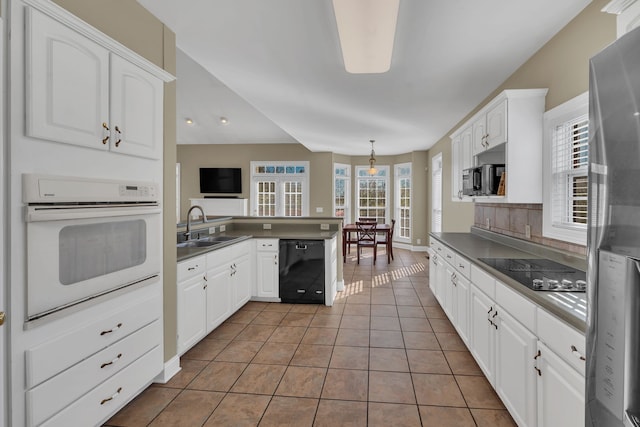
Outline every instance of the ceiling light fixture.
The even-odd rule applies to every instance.
[[[341,47],[346,71],[350,73],[384,73],[390,69],[399,5],[399,0],[333,0],[333,4]]]
[[[375,166],[376,161],[375,157],[374,144],[375,140],[371,139],[373,140],[370,140],[371,146],[371,151],[369,161],[370,167],[368,171],[369,175],[374,175],[378,172]]]
[[[228,124],[228,119],[225,117],[220,117],[220,122],[223,126],[224,125]]]
[[[192,125],[193,124],[193,120],[189,118],[186,118],[185,121],[188,125]]]

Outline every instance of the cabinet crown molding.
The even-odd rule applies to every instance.
[[[619,15],[626,9],[638,0],[614,0],[610,2],[605,6],[601,10],[602,12]]]

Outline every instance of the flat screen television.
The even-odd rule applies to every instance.
[[[242,193],[241,176],[241,168],[200,168],[200,193]]]

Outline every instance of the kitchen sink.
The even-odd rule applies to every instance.
[[[198,239],[198,241],[205,242],[210,242],[214,243],[218,242],[225,242],[233,240],[240,238],[236,236],[209,236],[202,238]]]
[[[191,241],[187,241],[180,243],[178,243],[177,246],[179,248],[203,247],[207,247],[222,243],[221,241],[198,240],[189,240]]]

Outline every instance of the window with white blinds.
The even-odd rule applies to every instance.
[[[442,232],[442,153],[440,153],[432,158],[432,192],[432,204],[431,227],[432,232]]]
[[[586,245],[588,178],[588,143],[589,131],[588,108],[588,95],[584,94],[545,113],[545,154],[543,222],[543,232],[544,236]]]

